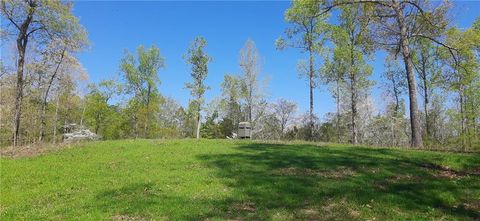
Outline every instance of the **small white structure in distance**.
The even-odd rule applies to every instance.
[[[251,138],[251,126],[250,122],[240,122],[239,125],[238,132],[238,136],[240,139]]]
[[[82,126],[79,127],[75,124],[68,124],[64,126],[64,128],[63,141],[68,143],[70,142],[74,142],[88,140],[99,140],[101,137]]]

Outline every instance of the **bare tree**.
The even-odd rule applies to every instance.
[[[294,115],[297,110],[297,106],[294,102],[286,100],[282,98],[275,103],[273,107],[276,115],[279,121],[280,125],[281,132],[283,137],[289,122],[293,119]]]
[[[240,57],[239,61],[240,67],[243,73],[242,80],[242,94],[246,101],[247,109],[247,118],[246,120],[251,122],[254,127],[254,123],[253,110],[255,105],[260,98],[261,94],[260,86],[258,80],[260,74],[261,68],[260,61],[261,61],[259,52],[255,45],[254,40],[248,39],[243,47],[240,52]]]

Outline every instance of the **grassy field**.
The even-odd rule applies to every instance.
[[[16,158],[1,157],[0,220],[210,220],[446,220],[480,220],[480,155],[391,149],[352,147],[346,146],[297,143],[283,144],[257,143],[246,141],[210,140],[173,140],[169,141],[153,140],[124,140],[81,144],[77,147],[35,156]]]

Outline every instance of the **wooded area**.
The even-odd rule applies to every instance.
[[[443,148],[463,150],[478,150],[480,146],[480,17],[467,30],[456,27],[448,16],[454,2],[433,2],[418,0],[377,1],[373,0],[309,0],[293,1],[284,16],[289,27],[274,44],[279,49],[293,48],[305,52],[306,59],[298,62],[298,72],[307,80],[309,107],[308,113],[298,113],[297,102],[279,98],[270,103],[266,92],[267,82],[262,76],[262,59],[254,41],[248,38],[238,56],[241,73],[225,74],[222,85],[206,85],[205,80],[208,76],[208,64],[216,60],[208,55],[207,39],[196,36],[184,53],[185,64],[190,67],[191,80],[184,85],[192,93],[188,106],[184,107],[172,98],[160,94],[162,72],[167,60],[155,44],[149,47],[139,46],[135,52],[126,51],[118,65],[121,75],[111,79],[89,84],[88,91],[79,91],[78,84],[88,76],[76,55],[89,46],[87,32],[72,13],[72,2],[37,0],[1,0],[2,30],[0,34],[2,43],[15,45],[15,53],[0,62],[0,146],[23,145],[45,142],[61,142],[65,125],[74,123],[88,128],[105,139],[144,138],[227,138],[237,131],[239,122],[248,121],[253,125],[253,139],[284,140],[301,140],[388,146]],[[325,116],[316,116],[314,109],[314,90],[321,85],[328,88],[336,104],[336,111]],[[370,63],[376,51],[388,52],[381,81],[375,82],[370,78],[374,70]],[[384,112],[376,113],[370,90],[379,85],[384,92],[382,98],[387,101]],[[203,94],[211,87],[221,87],[222,94],[207,102]],[[329,21],[338,10],[338,25]]]

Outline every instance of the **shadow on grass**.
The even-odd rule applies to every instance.
[[[304,145],[253,144],[239,147],[240,152],[232,154],[211,154],[199,156],[201,160],[217,170],[216,176],[225,180],[225,183],[234,191],[231,200],[220,205],[225,219],[275,219],[275,214],[283,213],[293,215],[285,217],[292,219],[359,219],[366,216],[375,216],[381,219],[397,217],[408,219],[451,216],[457,219],[480,219],[480,212],[475,208],[469,208],[464,202],[478,203],[473,192],[480,188],[478,176],[454,177],[441,177],[436,169],[421,167],[420,165],[432,163],[423,158],[412,158],[402,155],[400,151],[385,149],[353,148],[339,148],[331,149]],[[474,158],[474,163],[479,159]]]
[[[223,202],[211,200],[207,201],[202,199],[198,200],[177,196],[166,191],[162,191],[160,186],[150,183],[136,183],[120,188],[114,188],[101,193],[96,196],[94,207],[109,215],[108,219],[115,220],[198,220],[204,218],[211,217],[216,211],[214,205],[221,205]]]
[[[160,184],[150,183],[136,183],[118,188],[111,188],[96,195],[94,207],[111,215],[113,220],[136,220],[161,219],[182,220],[225,219],[244,220],[356,220],[375,217],[379,220],[400,219],[480,219],[479,207],[471,206],[480,204],[479,200],[475,198],[479,194],[480,178],[476,175],[442,177],[443,170],[435,167],[430,168],[421,165],[435,165],[431,160],[441,156],[414,156],[392,149],[348,148],[326,148],[307,145],[252,144],[235,147],[235,153],[221,154],[206,154],[197,156],[202,163],[213,170],[212,179],[220,179],[228,188],[230,194],[226,199],[208,198],[199,199],[192,196],[179,196],[165,190]],[[464,162],[466,164],[478,165],[479,157],[474,157]]]

